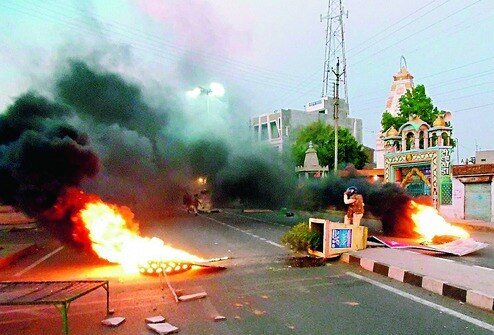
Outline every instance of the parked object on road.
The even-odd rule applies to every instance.
[[[349,224],[334,222],[325,219],[309,218],[309,229],[318,231],[322,236],[322,244],[320,248],[315,250],[309,249],[309,254],[326,258],[336,257],[345,252],[365,249],[367,246],[367,242],[368,228],[364,226],[358,226]]]

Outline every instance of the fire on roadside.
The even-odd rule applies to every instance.
[[[463,238],[468,238],[469,236],[468,232],[461,228],[450,224],[442,217],[434,207],[421,204],[412,201],[410,202],[411,214],[411,218],[414,224],[414,231],[422,236],[427,242],[435,244],[440,244]]]
[[[85,203],[82,209],[74,213],[71,219],[75,226],[74,235],[87,233],[91,249],[101,258],[113,263],[121,264],[125,272],[138,272],[150,274],[156,274],[161,272],[170,273],[175,273],[189,270],[193,263],[201,263],[203,259],[179,249],[166,245],[163,240],[156,237],[151,238],[140,236],[138,224],[134,222],[132,212],[127,208],[108,204],[99,199],[93,197],[90,201]],[[86,240],[85,236],[82,240]]]

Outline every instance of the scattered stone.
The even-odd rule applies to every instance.
[[[359,304],[358,302],[348,301],[346,302],[344,302],[342,303],[350,306],[358,306]]]
[[[165,321],[165,318],[162,316],[161,315],[157,316],[149,317],[145,319],[147,323],[161,323]]]
[[[125,321],[125,318],[123,317],[111,317],[113,318],[108,318],[104,320],[102,320],[102,324],[107,326],[114,327],[118,326]]]
[[[226,319],[226,317],[221,315],[217,315],[219,316],[214,317],[214,321],[225,321]]]
[[[181,301],[187,301],[192,300],[199,299],[203,298],[207,296],[207,293],[205,292],[201,292],[199,293],[192,294],[186,295],[181,295],[178,299]]]
[[[146,326],[150,329],[154,331],[158,334],[160,335],[164,335],[177,332],[179,331],[179,328],[174,326],[169,323],[150,323]]]

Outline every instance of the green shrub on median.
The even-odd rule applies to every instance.
[[[281,242],[286,245],[295,252],[306,252],[309,248],[315,250],[321,246],[322,242],[322,235],[317,231],[309,229],[309,223],[302,222],[297,224],[288,230],[281,238]]]

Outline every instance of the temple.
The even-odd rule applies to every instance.
[[[405,58],[402,55],[400,62],[400,71],[393,76],[393,81],[388,95],[384,112],[388,112],[393,116],[397,116],[400,110],[400,105],[399,100],[407,91],[414,88],[413,75],[408,71]],[[384,168],[384,149],[383,134],[381,130],[377,136],[376,140],[375,159],[377,168]]]

